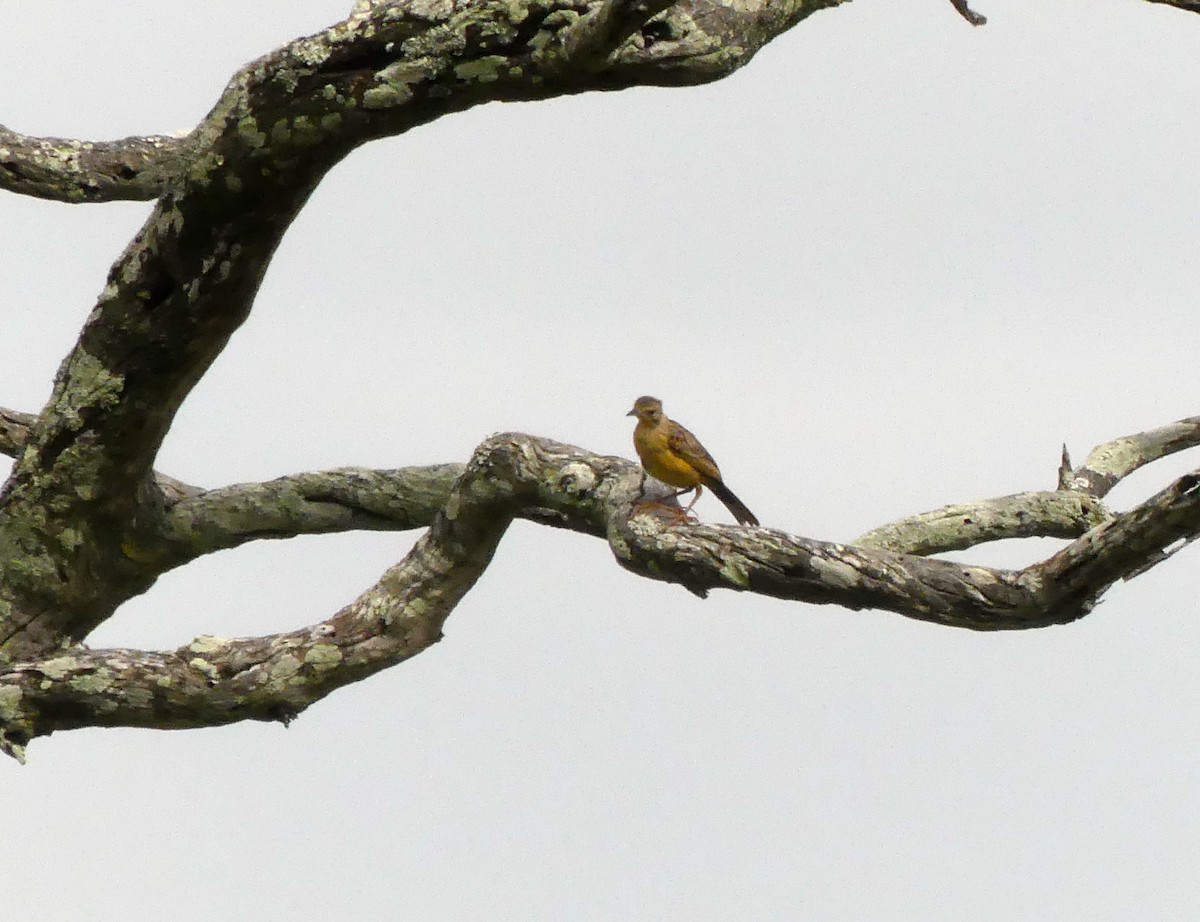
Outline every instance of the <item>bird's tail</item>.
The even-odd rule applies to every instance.
[[[705,484],[725,505],[740,524],[759,525],[759,520],[720,479],[712,479]]]

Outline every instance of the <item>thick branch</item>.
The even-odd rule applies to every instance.
[[[1189,543],[1200,534],[1200,474],[1200,470],[1185,475],[1145,502],[1097,527],[1044,562],[1032,566],[1025,571],[1025,579],[1038,593],[1069,610],[1076,606],[1081,616],[1091,610],[1099,596],[1113,583],[1142,573],[1164,560],[1185,543]]]
[[[132,137],[110,142],[88,142],[59,138],[35,138],[20,134],[0,125],[0,190],[68,203],[87,203],[123,200],[142,201],[152,200],[161,195],[178,166],[178,154],[184,142],[179,138],[163,136]]]
[[[105,188],[111,165],[139,150],[145,166],[173,163],[153,212],[113,269],[73,351],[61,366],[50,401],[26,434],[24,449],[0,497],[0,556],[28,557],[1,575],[0,656],[29,656],[82,636],[111,611],[115,600],[145,589],[144,570],[127,569],[149,510],[168,501],[156,495],[152,463],[179,406],[248,314],[267,266],[283,234],[325,172],[356,146],[492,100],[527,100],[644,84],[695,84],[730,74],[779,33],[834,0],[768,0],[730,6],[711,0],[684,0],[660,14],[661,0],[411,0],[359,6],[348,20],[265,56],[237,73],[210,114],[183,142],[104,145],[38,142],[10,133],[22,181],[40,189],[64,182],[64,170],[79,169],[76,185]],[[51,163],[56,170],[30,178],[34,161]],[[51,156],[65,145],[72,156]]]
[[[327,621],[288,633],[238,640],[201,637],[185,648],[166,653],[125,650],[88,650],[80,648],[35,662],[14,664],[0,676],[0,748],[20,759],[29,740],[58,730],[86,726],[149,726],[165,728],[212,726],[247,719],[287,721],[331,691],[410,657],[440,640],[442,623],[489,563],[495,548],[523,497],[515,490],[525,477],[510,470],[522,458],[484,443],[456,483],[445,508],[403,561],[386,572],[377,584]]]
[[[437,640],[446,617],[486,567],[510,520],[519,513],[568,520],[587,532],[603,527],[619,563],[639,574],[679,584],[702,596],[717,587],[854,609],[877,608],[936,623],[982,630],[1024,629],[1068,622],[1088,613],[1109,585],[1155,564],[1173,544],[1200,535],[1200,472],[1188,475],[1132,511],[1113,517],[1046,561],[1016,572],[811,540],[764,528],[691,524],[664,505],[645,501],[641,471],[627,461],[520,434],[503,434],[481,443],[429,530],[404,560],[368,591],[328,621],[298,631],[247,640],[199,639],[187,648],[167,654],[76,650],[39,661],[15,664],[0,676],[0,742],[17,756],[32,737],[77,726],[207,726],[243,719],[287,719],[334,689],[414,655]]]

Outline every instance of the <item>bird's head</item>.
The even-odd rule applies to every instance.
[[[633,407],[626,415],[636,417],[641,421],[656,423],[663,418],[662,403],[656,398],[649,396],[642,396],[637,399]]]

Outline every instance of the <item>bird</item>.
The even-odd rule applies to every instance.
[[[684,512],[689,513],[702,493],[703,487],[708,487],[727,507],[739,524],[759,525],[758,519],[724,483],[716,462],[695,436],[687,429],[664,414],[661,400],[650,396],[638,397],[628,415],[638,419],[633,435],[634,446],[646,472],[669,486],[680,488],[674,495],[678,497],[694,489],[695,494]]]

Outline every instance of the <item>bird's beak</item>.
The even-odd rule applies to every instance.
[[[635,409],[631,409],[626,415],[627,416],[636,416],[636,411]]]

